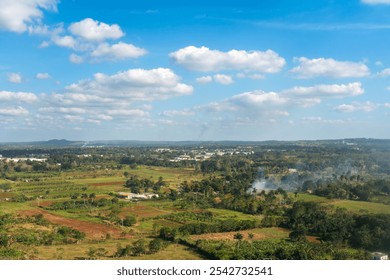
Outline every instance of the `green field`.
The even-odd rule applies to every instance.
[[[359,213],[383,214],[390,214],[390,205],[380,203],[363,201],[343,200],[330,199],[310,194],[298,194],[297,200],[328,204],[347,209],[349,211]]]

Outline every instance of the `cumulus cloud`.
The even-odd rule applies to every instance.
[[[72,36],[57,36],[57,35],[52,38],[52,42],[56,45],[62,47],[71,48],[69,49],[74,49],[76,48],[77,42]]]
[[[113,103],[115,100],[111,98],[97,96],[95,95],[86,94],[82,93],[68,93],[70,92],[63,94],[52,94],[50,97],[53,101],[54,102],[58,104],[69,105],[74,105],[82,103],[85,106],[94,106],[97,104],[104,104]]]
[[[47,73],[37,73],[36,75],[36,79],[42,80],[49,79],[51,78],[49,74]]]
[[[385,68],[387,69],[383,69],[380,73],[379,71],[378,76],[382,77],[386,77],[390,76],[390,68]]]
[[[8,76],[8,80],[10,83],[14,83],[18,84],[22,82],[22,76],[18,73],[9,73]]]
[[[16,101],[28,103],[32,103],[38,100],[37,96],[35,94],[27,92],[16,92],[4,91],[0,91],[0,102],[11,102]]]
[[[224,85],[228,85],[233,83],[234,82],[231,76],[222,74],[215,74],[217,75],[213,75],[215,76],[213,77],[216,82]]]
[[[25,108],[18,106],[16,107],[11,107],[1,108],[0,106],[0,115],[9,116],[24,116],[29,114],[28,110],[25,109]]]
[[[0,29],[4,29],[9,31],[21,33],[27,31],[28,27],[31,23],[38,22],[43,18],[43,10],[56,11],[57,7],[58,0],[21,0],[17,1],[13,0],[0,0]]]
[[[205,72],[209,71],[232,70],[241,70],[256,71],[266,73],[275,73],[280,71],[285,64],[285,60],[272,50],[262,51],[231,50],[227,52],[223,52],[218,50],[211,50],[208,48],[203,46],[199,48],[194,46],[189,46],[170,53],[169,56],[177,63],[190,70],[201,71]]]
[[[213,76],[203,76],[196,79],[197,83],[204,84],[210,83],[214,81],[214,82],[219,83],[224,85],[228,85],[234,83],[234,81],[232,77],[228,75],[222,74],[217,74]]]
[[[84,121],[84,118],[82,116],[74,115],[67,115],[63,116],[63,118],[70,122],[75,123],[79,123]]]
[[[124,116],[141,117],[145,117],[149,116],[149,113],[139,109],[113,109],[107,111],[107,114],[113,116]]]
[[[296,107],[309,107],[321,103],[323,98],[343,98],[358,95],[364,93],[360,83],[353,83],[349,84],[316,85],[309,87],[296,87],[278,92],[267,92],[260,90],[245,92],[231,97],[218,102],[214,102],[194,108],[197,110],[202,110],[206,112],[213,112],[223,114],[230,112],[238,115],[271,117],[269,116],[281,117],[285,117],[289,116],[289,109]],[[372,104],[367,103],[365,104],[355,104],[355,106],[359,105],[360,110],[368,110]]]
[[[93,98],[120,98],[124,101],[130,102],[143,100],[148,101],[162,99],[166,99],[171,97],[191,94],[193,90],[192,86],[180,82],[180,77],[175,74],[171,69],[162,68],[148,70],[142,69],[132,69],[112,75],[107,75],[102,73],[98,73],[94,75],[93,79],[84,80],[66,87],[68,94],[72,94],[74,97],[90,99]]]
[[[351,104],[344,104],[334,107],[335,110],[339,112],[347,113],[351,113],[359,111],[368,112],[370,112],[376,109],[377,107],[377,105],[369,101],[363,103],[357,102],[355,102]]]
[[[196,79],[197,84],[198,83],[203,84],[211,83],[213,80],[214,79],[210,76],[203,76]]]
[[[367,4],[375,5],[378,4],[383,4],[390,5],[390,0],[361,0],[362,3]]]
[[[306,117],[302,118],[302,121],[305,123],[312,123],[329,124],[333,125],[340,124],[345,124],[351,121],[347,120],[331,119],[323,119],[322,117],[316,116],[312,116],[310,117]]]
[[[84,62],[84,58],[83,57],[73,53],[73,55],[72,53],[69,57],[69,61],[72,63],[76,64],[80,64]]]
[[[120,43],[110,45],[107,43],[103,43],[98,46],[91,54],[92,57],[101,58],[99,59],[118,60],[132,58],[137,58],[146,54],[147,52],[145,49],[139,48],[131,44],[127,44],[122,42],[118,42]]]
[[[112,61],[136,58],[148,54],[146,50],[125,42],[108,43],[107,40],[117,40],[125,35],[118,24],[111,25],[88,18],[81,21],[73,23],[66,30],[62,24],[58,24],[52,27],[40,24],[29,27],[29,34],[34,35],[46,36],[50,38],[41,43],[40,47],[43,48],[53,45],[70,49],[76,53],[71,54],[69,58],[70,62],[77,64],[88,62]]]
[[[295,74],[300,78],[310,78],[321,77],[336,78],[363,77],[367,76],[371,73],[368,68],[365,64],[346,61],[338,61],[331,58],[323,58],[309,59],[305,57],[301,57],[296,60],[301,64],[290,71]]]
[[[194,115],[194,111],[187,109],[183,109],[185,110],[167,110],[161,113],[162,116],[169,117],[177,117],[186,116],[190,116]]]
[[[71,107],[43,107],[38,110],[41,113],[53,113],[72,114],[83,114],[87,112],[87,110],[83,108]]]
[[[332,97],[341,98],[362,95],[364,91],[360,82],[353,82],[355,83],[341,84],[326,84],[318,85],[307,87],[295,87],[282,91],[282,93],[287,95],[301,97],[317,98],[324,97]]]
[[[263,92],[265,91],[257,91],[245,92],[224,100],[220,102],[214,102],[200,108],[204,108],[208,110],[224,112],[229,111],[242,111],[247,113],[250,112],[254,112],[260,109],[267,110],[271,107],[280,106],[286,104],[288,101],[288,99],[275,92]],[[264,111],[258,111],[259,113]]]
[[[115,24],[110,25],[90,18],[87,18],[83,20],[75,23],[70,24],[69,30],[72,34],[81,38],[88,41],[103,41],[109,39],[119,39],[125,35],[121,29],[119,25]]]

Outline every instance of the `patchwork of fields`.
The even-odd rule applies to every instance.
[[[179,191],[179,186],[185,182],[200,181],[206,177],[190,168],[152,167],[139,165],[136,169],[125,167],[119,170],[107,168],[93,171],[19,172],[16,180],[0,179],[0,183],[9,186],[9,190],[0,192],[0,216],[9,214],[16,218],[5,224],[5,228],[11,236],[7,243],[12,253],[1,258],[46,259],[208,259],[209,253],[193,249],[196,243],[206,247],[204,241],[233,243],[266,241],[275,242],[289,240],[292,231],[285,228],[263,224],[264,215],[256,214],[248,214],[238,211],[219,208],[205,208],[195,204],[184,205],[173,199],[168,199],[170,193]],[[344,208],[353,213],[390,214],[390,205],[380,203],[331,199],[303,193],[295,194],[289,193],[285,198],[295,201],[312,202]],[[166,185],[159,191],[161,198],[147,200],[127,200],[116,196],[120,192],[129,192],[125,186],[126,180],[132,176],[153,181],[163,178]],[[176,236],[165,235],[166,241],[158,241],[164,228],[175,232]],[[308,235],[305,240],[314,244],[320,243],[317,237]],[[125,220],[135,216],[135,220],[131,225],[127,225]],[[154,241],[159,244],[158,249],[153,249]],[[142,251],[128,251],[138,247]]]

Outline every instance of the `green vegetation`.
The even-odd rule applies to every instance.
[[[356,140],[357,145],[345,145],[336,141],[234,144],[213,143],[201,146],[137,147],[8,148],[4,146],[0,151],[4,157],[0,161],[0,259],[368,259],[372,251],[390,252],[390,148],[382,143]],[[27,157],[32,154],[46,161],[11,161],[7,157]]]

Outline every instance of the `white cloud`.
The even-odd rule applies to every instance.
[[[102,97],[94,95],[92,95],[81,93],[66,93],[64,94],[52,94],[51,97],[53,101],[59,104],[68,105],[76,105],[81,103],[85,106],[93,106],[96,104],[104,104],[113,103],[115,100],[111,98]]]
[[[197,84],[198,83],[203,84],[211,83],[213,80],[214,79],[210,76],[203,76],[196,79]]]
[[[217,74],[213,76],[214,80],[218,83],[225,85],[228,85],[233,83],[234,82],[231,76],[222,74]]]
[[[274,107],[285,105],[289,100],[277,93],[273,92],[265,92],[260,90],[258,91],[254,91],[242,93],[221,101],[219,102],[214,102],[207,105],[199,107],[198,109],[204,109],[219,112],[235,111],[238,112],[249,113],[264,114],[269,111]]]
[[[363,63],[358,63],[346,61],[339,61],[329,58],[330,59],[323,58],[309,59],[305,57],[300,57],[297,61],[301,64],[290,71],[295,74],[300,78],[307,78],[322,77],[337,78],[360,77],[368,76],[370,72],[367,66]]]
[[[384,69],[380,72],[378,74],[379,76],[384,77],[390,76],[390,68],[385,68],[387,69]]]
[[[8,76],[8,81],[11,83],[20,83],[22,82],[22,78],[20,74],[18,73],[9,73]]]
[[[201,84],[205,84],[213,82],[219,83],[224,85],[228,85],[234,83],[234,81],[232,77],[228,75],[222,74],[217,74],[213,76],[203,76],[196,79],[196,82]]]
[[[363,103],[355,102],[351,103],[353,104],[343,104],[335,107],[334,109],[339,112],[347,113],[358,112],[356,111],[370,112],[376,109],[377,107],[377,105],[369,101]]]
[[[285,60],[272,50],[262,51],[231,50],[227,52],[223,52],[218,50],[211,50],[208,48],[203,46],[199,48],[194,46],[189,46],[170,53],[170,56],[175,62],[190,70],[201,71],[207,72],[208,71],[233,70],[242,70],[255,71],[267,73],[272,73],[279,72],[285,64]]]
[[[72,107],[66,108],[68,107],[43,107],[38,110],[41,113],[53,113],[72,114],[83,114],[87,112],[87,110],[83,108]]]
[[[77,41],[71,36],[55,36],[52,38],[52,42],[56,45],[62,47],[70,48],[71,49],[75,49],[77,44]]]
[[[115,116],[124,116],[141,117],[145,117],[149,116],[149,113],[139,109],[113,109],[107,111],[108,115]]]
[[[100,44],[91,54],[92,57],[96,57],[98,58],[112,60],[116,60],[132,58],[137,58],[146,54],[148,52],[147,51],[141,48],[139,48],[131,44],[127,44],[122,42],[119,42],[119,43],[111,45],[104,43]]]
[[[28,26],[28,31],[30,35],[47,36],[53,36],[58,35],[64,32],[65,31],[62,23],[52,26],[50,26],[40,23],[37,24]]]
[[[57,11],[57,3],[60,1],[54,0],[0,0],[0,29],[3,29],[19,33],[27,31],[28,25],[34,22],[39,22],[43,18],[43,14],[42,10],[46,10]]]
[[[296,87],[278,92],[267,92],[259,90],[241,93],[224,100],[207,104],[203,106],[194,107],[195,110],[203,110],[206,112],[213,112],[223,114],[230,112],[240,115],[253,116],[256,118],[259,116],[268,117],[272,116],[281,117],[285,117],[289,116],[289,109],[296,107],[309,107],[321,103],[323,98],[341,98],[359,95],[364,92],[360,83],[352,83],[348,84],[315,85],[310,87]],[[368,103],[359,105],[361,110],[368,110],[372,104]]]
[[[190,116],[194,115],[194,112],[190,110],[186,109],[182,110],[169,110],[165,111],[160,115],[167,117],[175,117],[186,116]]]
[[[363,94],[364,90],[360,82],[353,82],[355,83],[341,84],[329,84],[317,85],[309,87],[294,87],[294,88],[282,91],[283,94],[300,97],[318,98],[321,97],[332,97],[341,98],[346,97],[357,96]]]
[[[51,34],[51,32],[49,26],[45,25],[37,25],[33,26],[28,26],[28,31],[30,35],[34,35],[47,36]]]
[[[312,116],[310,117],[306,117],[302,118],[302,121],[305,123],[312,123],[329,124],[334,125],[341,124],[345,124],[351,121],[349,120],[327,119],[323,119],[322,117],[316,116]]]
[[[24,116],[29,114],[29,112],[25,109],[23,107],[17,106],[19,107],[12,107],[4,108],[0,108],[0,115],[11,116]]]
[[[122,102],[130,102],[140,100],[148,101],[162,99],[166,99],[171,97],[191,94],[193,90],[192,86],[180,83],[180,77],[175,74],[172,70],[165,68],[151,69],[153,70],[137,69],[132,69],[112,75],[108,75],[101,73],[95,74],[93,79],[80,81],[80,82],[67,86],[66,89],[70,94],[76,95],[80,98],[85,97],[90,99],[90,97],[111,98],[120,98]]]
[[[49,79],[51,78],[49,74],[47,73],[37,73],[36,76],[37,79],[42,80]]]
[[[38,100],[37,96],[35,94],[26,92],[16,92],[4,91],[0,91],[0,100],[1,102],[16,101],[30,103],[32,103]]]
[[[278,105],[283,105],[287,103],[288,101],[289,100],[279,94],[274,92],[269,92],[269,93],[262,91],[253,91],[251,92],[247,92],[234,96],[230,99],[230,102],[236,105],[244,106],[245,107],[249,106],[250,107],[260,107]]]
[[[383,4],[390,5],[390,0],[361,0],[362,3],[374,5],[377,4]]]
[[[105,23],[94,20],[90,18],[87,18],[79,22],[74,23],[70,25],[69,29],[72,34],[82,38],[89,41],[103,41],[109,39],[119,39],[125,35],[121,29],[119,25],[115,24],[109,25]]]
[[[84,121],[84,118],[80,116],[74,115],[66,115],[62,117],[65,119],[73,123],[79,123]]]
[[[390,108],[390,103],[386,103],[383,105],[387,108]]]
[[[71,54],[69,57],[70,62],[74,63],[75,64],[80,64],[84,62],[84,58],[83,57],[76,54]]]

